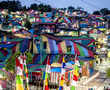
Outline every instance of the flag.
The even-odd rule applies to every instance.
[[[76,53],[75,58],[75,62],[74,69],[72,73],[73,73],[73,76],[71,82],[71,86],[70,90],[75,90],[75,87],[77,84],[78,79],[79,75],[78,70],[79,72],[79,67],[77,66],[80,66],[78,59],[79,61],[79,59]]]
[[[75,86],[71,86],[70,90],[75,90]]]
[[[29,81],[28,76],[28,71],[26,63],[26,56],[24,54],[23,59],[24,64],[23,62],[24,66],[24,72],[26,75],[26,90],[29,90],[29,83],[28,85]]]
[[[61,74],[65,74],[65,68],[64,70],[65,64],[64,56],[62,62]]]
[[[64,75],[61,76],[60,86],[63,86],[64,82]]]
[[[66,73],[65,71],[65,81],[66,81],[70,80],[68,78],[68,72],[69,74],[68,70]]]
[[[49,56],[47,61],[46,68],[46,72],[49,73],[50,73],[51,69],[50,63],[50,59]]]
[[[65,65],[65,61],[63,56],[62,65],[61,71],[61,75],[60,79],[61,77],[60,82],[59,90],[63,90],[64,80],[65,68],[64,70]]]
[[[59,86],[59,90],[63,90],[63,87],[61,86]]]
[[[48,83],[48,73],[46,71],[45,75],[44,86],[44,90],[49,90]]]
[[[75,58],[75,62],[79,60],[78,56],[77,55],[76,53]]]
[[[19,75],[17,75],[16,78],[16,90],[24,90],[23,85],[23,78]]]
[[[21,57],[20,56],[16,58],[16,90],[24,90],[23,85],[23,61]]]
[[[75,75],[74,74],[73,79],[74,81],[78,81],[78,77]]]
[[[44,86],[44,90],[49,90],[48,83],[48,79],[49,81],[48,77],[49,79],[48,75],[50,72],[50,67],[51,69],[50,64],[50,60],[49,56],[47,62],[46,66],[45,75]]]
[[[73,74],[73,81],[78,81],[79,73],[79,68],[80,64],[78,60],[79,60],[77,54],[75,57],[75,62]]]
[[[66,67],[65,66],[65,61],[63,56],[63,59],[62,68]]]
[[[59,85],[59,90],[63,90],[64,80],[64,75],[61,75],[60,86]]]
[[[79,59],[76,53],[75,60],[75,65],[76,65],[80,66]]]

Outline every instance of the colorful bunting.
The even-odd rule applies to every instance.
[[[50,73],[50,67],[51,69],[50,64],[50,59],[49,56],[47,62],[46,66],[45,75],[44,86],[44,90],[49,90],[48,84],[49,76],[48,74]]]

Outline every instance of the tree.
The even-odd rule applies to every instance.
[[[4,1],[0,2],[0,9],[8,9],[8,2],[7,1]]]
[[[26,22],[24,26],[27,28],[29,29],[27,30],[30,30],[32,25],[29,20],[26,20]]]
[[[15,64],[16,56],[20,55],[20,52],[16,52],[11,58],[11,59],[4,61],[6,62],[5,67],[6,70],[9,71],[15,72]]]
[[[109,67],[106,71],[106,74],[107,78],[110,78],[110,69]]]
[[[98,10],[93,12],[94,15],[106,15],[110,14],[110,10],[107,9],[107,8],[104,8],[100,9],[98,12]]]
[[[42,4],[37,5],[36,3],[32,4],[31,3],[30,9],[37,10],[43,12],[48,12],[52,11],[52,9],[50,5],[46,5]]]
[[[41,4],[39,5],[37,10],[43,12],[51,12],[52,10],[51,6],[49,5],[45,5]]]
[[[26,6],[23,6],[21,10],[26,11],[27,10]]]
[[[40,4],[38,7],[38,11],[39,11],[43,12],[44,6],[43,8],[43,4]]]
[[[100,11],[94,11],[93,14],[96,15],[100,15]]]
[[[70,11],[72,11],[76,9],[72,6],[69,6],[68,9]]]
[[[8,9],[10,11],[17,11],[21,9],[22,7],[21,3],[18,1],[14,1],[16,0],[12,1],[4,1],[0,2],[0,9]]]
[[[30,9],[37,10],[38,6],[35,2],[34,4],[31,4]]]
[[[101,14],[103,15],[107,15],[109,12],[110,11],[106,8],[102,8],[100,11]]]
[[[6,70],[9,71],[15,72],[15,65],[16,67],[15,63],[16,64],[15,60],[16,62],[16,57],[20,55],[20,54],[19,50],[18,52],[14,53],[15,54],[11,56],[13,57],[9,58],[11,59],[9,60],[4,61],[6,62],[5,67]],[[26,62],[27,64],[32,63],[32,54],[30,52],[26,52],[26,58],[27,56]]]
[[[29,8],[26,8],[26,6],[22,6],[21,4],[22,3],[17,0],[16,2],[15,0],[11,1],[7,0],[8,1],[1,1],[0,4],[0,9],[7,9],[10,11],[8,12],[13,11],[13,12],[16,11],[21,11],[21,10],[25,11],[30,9],[37,10],[43,12],[48,12],[52,11],[52,9],[50,5],[46,5],[42,4],[37,5],[36,3],[32,4],[31,5]]]
[[[52,10],[52,9],[50,5],[46,5],[44,6],[45,10],[43,11],[47,12],[51,12]]]

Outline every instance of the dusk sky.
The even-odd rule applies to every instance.
[[[23,5],[27,5],[28,6],[33,3],[42,3],[49,4],[53,7],[61,8],[70,6],[79,7],[79,6],[84,8],[84,10],[87,10],[89,12],[93,12],[94,10],[98,10],[102,8],[106,8],[110,9],[110,0],[19,0],[22,4]],[[1,1],[3,0],[0,0]]]

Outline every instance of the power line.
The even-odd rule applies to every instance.
[[[33,0],[36,2],[42,4],[43,4],[45,3],[40,0]]]
[[[86,4],[91,6],[92,7],[96,9],[97,8],[98,9],[102,9],[100,7],[96,6],[96,5],[91,3],[84,0],[81,0],[82,2]]]
[[[49,3],[49,1],[47,0],[33,0],[35,1],[41,4],[41,3],[45,5]]]

